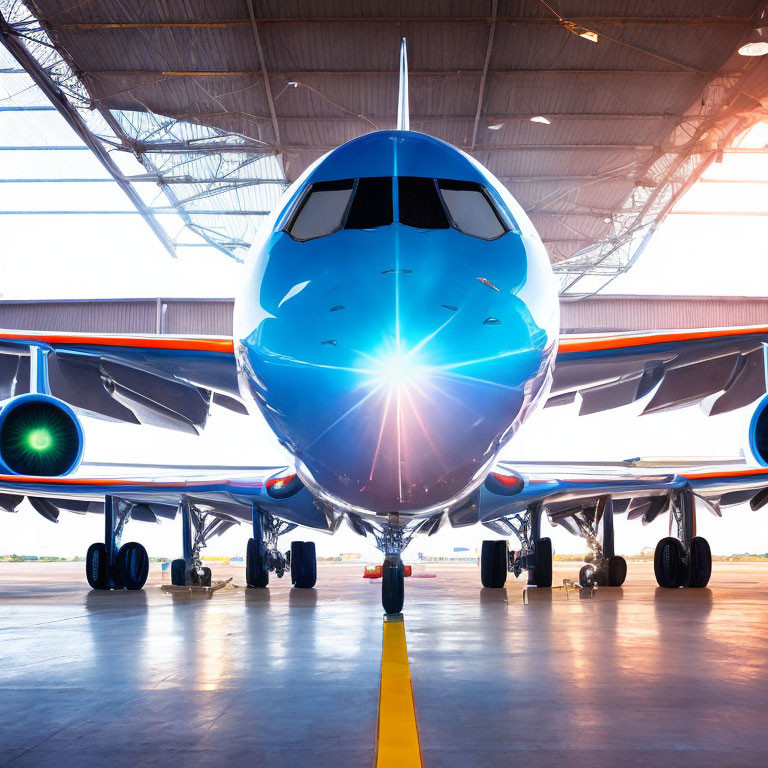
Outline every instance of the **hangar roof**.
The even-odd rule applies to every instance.
[[[294,180],[310,162],[345,140],[395,124],[399,39],[409,40],[411,128],[442,138],[468,151],[501,179],[530,214],[567,289],[586,271],[610,278],[629,267],[674,202],[743,129],[768,115],[768,58],[738,57],[736,50],[765,7],[763,0],[678,0],[673,4],[628,0],[427,0],[360,2],[337,0],[168,0],[156,3],[106,3],[93,0],[29,0],[26,4],[41,23],[14,24],[15,30],[38,41],[45,34],[76,77],[80,103],[97,109],[110,125],[112,143],[137,155],[166,182],[173,159],[184,155],[187,175],[215,181],[204,189],[207,208],[218,205],[221,217],[202,222],[215,231],[230,207],[250,204],[236,191],[276,183],[277,179],[251,179],[243,170],[249,157],[278,156],[287,179]],[[61,85],[66,80],[49,61],[47,71]]]

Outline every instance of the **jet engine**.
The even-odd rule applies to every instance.
[[[0,403],[0,473],[33,476],[56,476],[67,475],[76,469],[82,458],[84,439],[81,425],[76,415],[66,403],[49,395],[39,394],[25,394]]]
[[[758,463],[763,466],[768,466],[768,395],[759,402],[750,422],[748,437],[748,447],[753,456]]]

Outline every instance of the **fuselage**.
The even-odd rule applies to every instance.
[[[380,514],[412,514],[454,506],[483,481],[499,451],[548,392],[559,327],[559,306],[550,264],[542,242],[528,218],[501,183],[469,156],[437,139],[410,131],[379,131],[349,142],[314,163],[286,193],[251,252],[247,277],[235,309],[235,337],[243,394],[257,404],[275,434],[295,457],[298,475],[316,494],[339,507]]]

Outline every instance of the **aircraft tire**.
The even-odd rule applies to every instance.
[[[591,588],[595,586],[596,580],[595,578],[596,572],[593,566],[589,564],[585,564],[580,568],[579,575],[579,585],[586,588]]]
[[[691,576],[688,586],[692,588],[702,588],[706,587],[711,577],[712,563],[711,549],[706,539],[702,537],[693,537],[691,544]]]
[[[386,558],[383,565],[382,580],[382,604],[387,614],[396,614],[401,612],[404,604],[404,568],[401,558]]]
[[[190,574],[194,585],[199,586],[211,586],[212,574],[210,567],[202,567],[202,575],[198,574],[194,569]]]
[[[654,559],[654,570],[657,582],[661,588],[677,588],[687,586],[689,578],[689,568],[685,561],[685,552],[682,545],[678,539],[671,537],[665,537],[659,541],[656,547]]]
[[[116,564],[121,586],[129,590],[141,590],[147,581],[149,567],[149,556],[144,546],[136,542],[129,542],[120,547],[116,557]]]
[[[98,542],[93,544],[88,548],[86,558],[86,575],[88,583],[92,589],[99,590],[109,590],[109,566],[107,549],[105,544]]]
[[[180,558],[172,561],[171,566],[171,583],[175,586],[186,586],[186,564],[185,560]]]
[[[248,542],[246,556],[246,578],[247,586],[253,588],[266,588],[269,582],[269,568],[267,550],[264,542],[250,538]]]
[[[501,588],[505,585],[508,569],[507,541],[503,540],[486,540],[482,542],[481,555],[481,582],[484,588]]]
[[[627,572],[627,564],[625,559],[620,556],[613,556],[608,559],[608,586],[614,587],[618,587],[622,586],[626,578]]]
[[[296,588],[305,589],[309,589],[315,586],[317,578],[316,551],[315,542],[292,542],[291,547],[291,581]]]
[[[552,554],[552,544],[550,538],[542,538],[535,542],[534,547],[534,565],[533,574],[529,573],[529,584],[542,588],[551,588],[552,584],[552,565],[553,561]]]

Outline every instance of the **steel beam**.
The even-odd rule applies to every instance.
[[[483,67],[479,85],[476,112],[474,117],[472,138],[470,144],[474,149],[476,141],[478,128],[482,110],[486,81],[488,73],[496,27],[496,18],[498,6],[498,0],[492,0],[491,5],[491,18],[489,22],[489,31]]]
[[[171,256],[175,256],[175,249],[171,239],[113,160],[101,142],[93,135],[76,110],[56,84],[18,38],[14,30],[0,13],[0,39],[10,54],[14,57],[78,136],[93,153],[120,187]]]
[[[279,127],[275,109],[274,101],[271,89],[269,78],[266,67],[264,54],[255,15],[253,0],[246,0],[252,32],[257,50],[261,72],[264,82],[264,86],[271,118],[271,121],[276,145],[280,147],[281,143]]]
[[[568,20],[578,25],[601,23],[624,26],[653,26],[657,25],[698,26],[724,26],[749,27],[754,20],[752,16],[610,16],[593,15],[589,16],[569,16]],[[359,24],[446,23],[489,23],[492,17],[482,16],[386,16],[367,17],[331,16],[272,17],[259,19],[259,24],[326,24],[355,23]],[[51,29],[62,30],[139,29],[150,28],[228,28],[249,26],[249,19],[232,19],[188,21],[178,20],[147,22],[132,21],[126,22],[99,21],[58,23],[50,18],[43,20]],[[520,26],[561,26],[560,19],[549,16],[515,16],[507,15],[495,17],[497,22]]]
[[[0,216],[7,215],[79,215],[83,214],[92,215],[139,215],[141,211],[129,210],[32,210],[0,210]],[[220,216],[268,216],[271,211],[261,210],[222,210],[192,209],[186,214]],[[182,215],[176,207],[166,209],[150,209],[153,215],[167,215],[171,214]],[[194,222],[190,222],[194,228]]]
[[[489,70],[494,76],[563,75],[589,76],[594,75],[624,76],[645,75],[662,76],[671,74],[676,75],[694,75],[699,76],[715,74],[693,69],[689,70],[671,69],[666,70],[654,69],[593,69],[587,68],[545,69],[529,68],[527,69],[497,69]],[[101,70],[85,70],[81,74],[93,77],[127,76],[138,77],[233,77],[244,77],[263,76],[262,70],[193,70],[103,69]],[[342,76],[376,76],[397,77],[398,70],[274,70],[271,77]],[[419,70],[409,71],[409,77],[440,77],[461,75],[475,77],[482,74],[483,69],[455,69],[453,70]],[[723,77],[733,73],[718,73]]]

